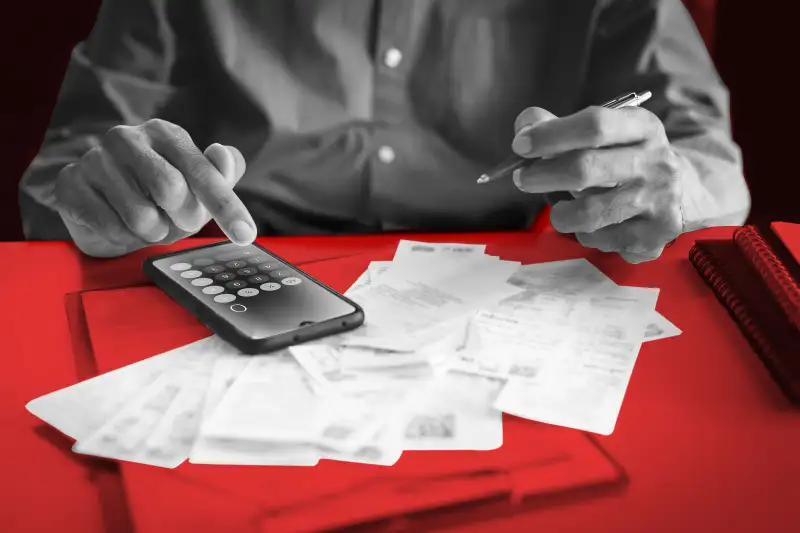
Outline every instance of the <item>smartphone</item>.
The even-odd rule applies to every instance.
[[[257,244],[242,246],[224,241],[218,243],[148,258],[143,265],[145,275],[216,334],[246,354],[259,354],[272,352],[286,347],[357,328],[364,323],[364,311],[359,305]]]

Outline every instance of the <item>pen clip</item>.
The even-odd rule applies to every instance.
[[[627,93],[619,96],[603,105],[603,107],[612,108],[631,100],[635,99],[638,95],[634,92],[630,92],[632,93]]]

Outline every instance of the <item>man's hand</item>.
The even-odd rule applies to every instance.
[[[245,172],[245,160],[236,148],[213,144],[203,153],[197,148],[187,132],[174,124],[160,120],[151,120],[139,126],[117,126],[106,132],[99,146],[88,151],[79,162],[66,166],[60,173],[56,182],[55,191],[58,210],[77,246],[88,255],[99,257],[119,256],[155,243],[167,244],[196,233],[213,217],[232,242],[243,245],[251,243],[256,237],[255,223],[246,208],[233,191],[233,187]]]
[[[563,233],[575,233],[578,240],[585,246],[608,252],[617,252],[631,264],[659,258],[665,246],[683,231],[681,159],[672,149],[661,122],[655,115],[644,109],[632,107],[613,110],[600,107],[591,107],[570,116],[559,118],[540,108],[528,108],[518,118],[515,125],[516,134],[512,147],[519,156],[529,158],[545,157],[526,168],[515,172],[514,182],[521,191],[532,193],[544,193],[552,204],[551,221],[556,230]]]

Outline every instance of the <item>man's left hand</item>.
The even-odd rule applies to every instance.
[[[552,204],[551,219],[553,227],[561,233],[574,233],[581,244],[607,252],[617,252],[629,263],[638,263],[658,258],[667,244],[681,234],[684,224],[682,206],[682,160],[672,149],[662,123],[653,113],[641,108],[631,107],[612,110],[600,107],[590,107],[567,117],[559,118],[540,108],[529,108],[518,117],[515,126],[516,135],[512,147],[519,156],[527,158],[543,158],[514,173],[514,182],[520,190],[530,193],[544,193]]]

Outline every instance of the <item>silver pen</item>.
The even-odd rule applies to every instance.
[[[481,175],[477,182],[479,184],[489,183],[505,177],[509,177],[517,170],[526,167],[537,160],[538,158],[529,159],[514,155],[493,169]],[[638,106],[652,97],[651,92],[647,91],[640,94],[633,92],[622,95],[602,105],[602,107],[613,109],[617,109],[625,107]]]

